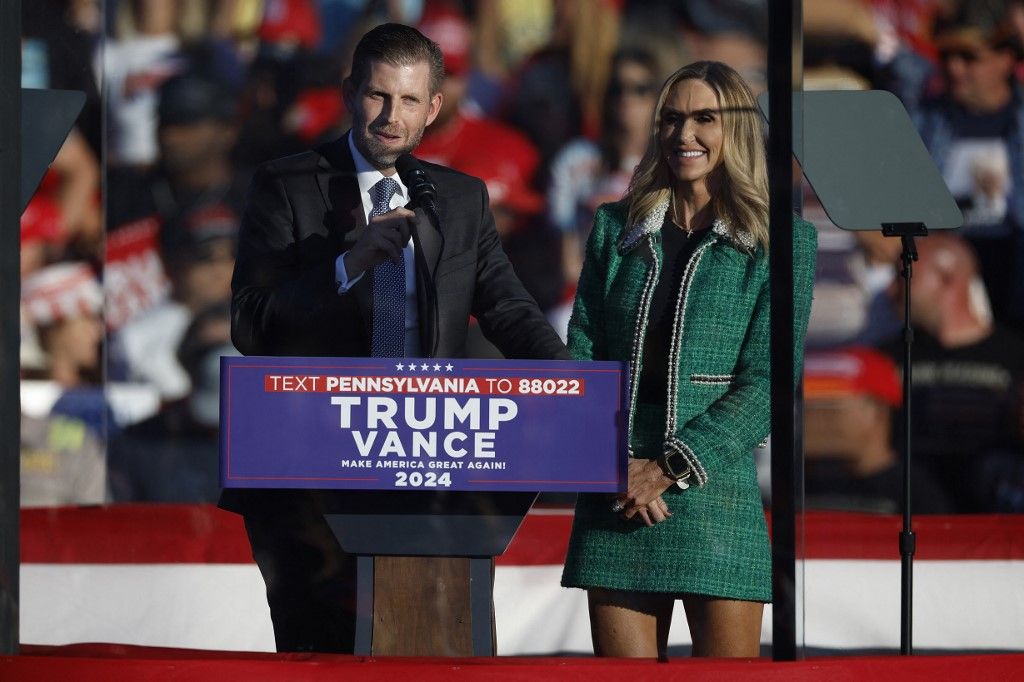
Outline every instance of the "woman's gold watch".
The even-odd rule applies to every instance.
[[[665,476],[673,480],[681,488],[685,489],[689,487],[687,481],[693,472],[686,458],[680,453],[673,450],[662,455],[657,461]]]

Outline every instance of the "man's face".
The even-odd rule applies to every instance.
[[[658,98],[658,84],[654,76],[645,65],[635,61],[624,60],[617,65],[609,89],[609,97],[614,98],[613,111],[623,129],[630,132],[639,131],[645,133],[649,130]]]
[[[938,332],[947,303],[947,297],[951,284],[946,271],[937,261],[943,256],[918,240],[919,261],[914,265],[911,286],[912,305],[911,310],[912,323],[934,334]],[[889,287],[888,292],[893,308],[902,315],[905,297],[905,284],[902,276],[896,276]]]
[[[941,55],[950,95],[960,104],[969,110],[987,110],[989,102],[995,100],[995,93],[1008,93],[1010,76],[1014,68],[1014,58],[1008,50],[997,50],[983,46],[944,50]]]
[[[838,458],[856,461],[869,439],[869,434],[881,429],[889,430],[887,406],[868,395],[851,393],[850,395],[827,397],[809,397],[805,403],[804,424],[804,448],[808,459],[819,459]]]
[[[413,150],[419,144],[425,128],[436,118],[442,104],[442,95],[438,93],[431,94],[429,87],[429,65],[424,61],[406,65],[394,65],[379,61],[371,61],[365,82],[358,84],[346,79],[343,89],[346,104],[352,116],[353,141],[360,153],[377,169],[383,171],[392,169],[398,157]]]
[[[443,103],[435,120],[432,130],[439,129],[452,120],[459,111],[460,104],[464,97],[467,89],[467,79],[460,75],[446,75],[442,82],[441,91]]]
[[[80,374],[92,372],[98,368],[101,356],[100,347],[104,334],[104,328],[99,316],[89,314],[62,320],[52,326],[44,336],[43,344],[52,359],[59,358],[60,363],[72,367]]]
[[[175,296],[191,310],[195,311],[231,299],[231,281],[234,265],[235,243],[233,239],[223,238],[214,238],[201,245],[192,258],[175,269],[174,276]]]
[[[158,133],[162,164],[171,173],[187,173],[227,157],[235,138],[233,129],[230,125],[214,120],[204,120],[186,124],[162,125]]]

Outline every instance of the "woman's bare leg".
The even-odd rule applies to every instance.
[[[682,599],[693,644],[693,656],[710,657],[758,657],[760,652],[760,639],[763,609],[763,603],[710,597],[698,595],[683,595]]]
[[[668,636],[674,601],[674,595],[599,589],[590,589],[588,593],[588,598],[593,642],[595,654],[600,657],[616,657],[665,658]]]

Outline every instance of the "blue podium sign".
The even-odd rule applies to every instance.
[[[256,357],[222,357],[221,362],[221,483],[224,487],[399,490],[617,492],[625,481],[625,445],[626,373],[622,362],[605,362],[417,359]]]

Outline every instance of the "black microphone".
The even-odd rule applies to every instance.
[[[419,160],[406,152],[396,159],[395,168],[400,178],[410,192],[410,204],[415,204],[423,208],[434,222],[440,244],[432,272],[433,276],[426,281],[427,290],[432,316],[432,337],[427,357],[435,357],[440,342],[440,317],[436,282],[434,278],[444,250],[445,238],[440,228],[440,217],[437,210],[435,200],[437,193],[437,188],[430,180]],[[417,247],[417,257],[422,258],[423,251],[420,247],[419,235],[413,225],[412,235]]]
[[[437,215],[435,199],[437,192],[436,186],[430,180],[419,160],[406,152],[397,158],[395,165],[397,173],[409,191],[411,201]]]

